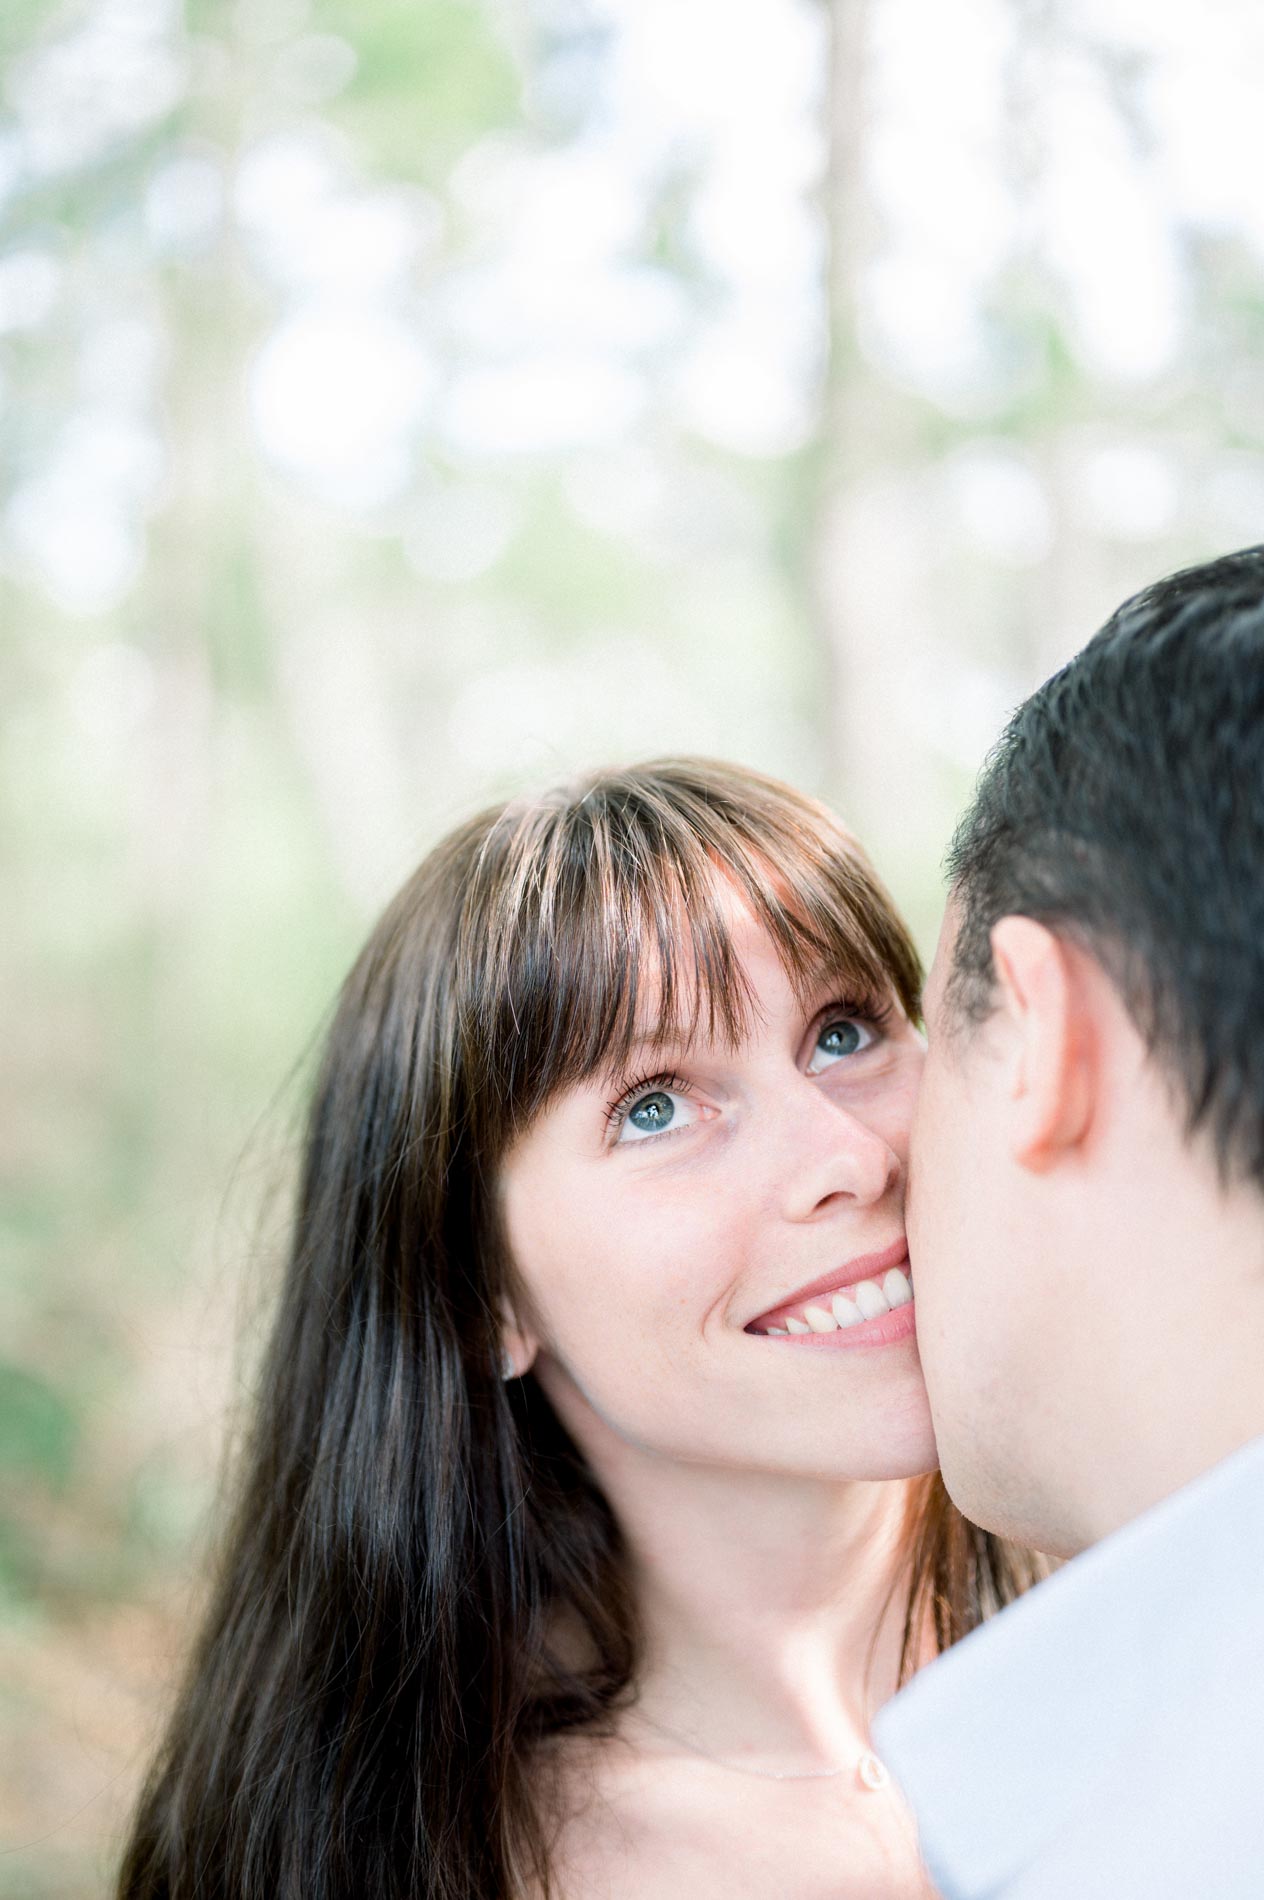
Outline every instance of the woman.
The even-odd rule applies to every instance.
[[[867,1718],[911,1671],[1031,1580],[1029,1561],[964,1524],[941,1491],[918,1362],[902,1219],[908,1128],[921,1056],[916,952],[856,843],[815,803],[749,770],[679,760],[614,772],[479,816],[430,854],[375,929],[343,989],[314,1096],[291,1255],[240,1493],[206,1624],[125,1858],[120,1894],[232,1900],[493,1900],[493,1896],[858,1896],[894,1900],[925,1891],[907,1818],[868,1745]]]

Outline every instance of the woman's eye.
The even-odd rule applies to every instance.
[[[863,1052],[878,1040],[877,1032],[871,1024],[857,1018],[845,1017],[828,1021],[820,1030],[808,1072],[812,1074],[820,1073],[840,1060]]]
[[[669,1129],[678,1129],[688,1125],[697,1118],[695,1107],[685,1096],[664,1088],[656,1088],[637,1095],[624,1110],[617,1138],[620,1142],[641,1140],[658,1135]]]

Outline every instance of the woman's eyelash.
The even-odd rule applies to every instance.
[[[618,1092],[605,1106],[604,1121],[608,1130],[617,1126],[638,1095],[654,1090],[686,1092],[690,1085],[686,1079],[674,1072],[648,1072],[621,1086]],[[824,1007],[817,1015],[817,1030],[818,1036],[833,1020],[848,1018],[863,1022],[880,1030],[889,1020],[895,1011],[891,998],[869,997],[862,998],[837,998]]]
[[[828,1004],[817,1016],[818,1033],[828,1026],[830,1021],[843,1018],[853,1019],[879,1029],[884,1027],[890,1020],[894,1012],[894,1002],[889,998],[868,997],[861,999],[837,999]]]
[[[619,1093],[605,1106],[605,1124],[608,1129],[612,1129],[620,1123],[624,1114],[639,1094],[653,1090],[674,1091],[684,1091],[690,1086],[685,1079],[674,1073],[650,1073],[642,1076],[622,1087]]]

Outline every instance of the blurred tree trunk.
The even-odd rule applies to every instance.
[[[931,816],[930,760],[918,754],[898,718],[924,629],[914,629],[901,617],[898,581],[908,556],[892,533],[892,521],[914,536],[918,522],[904,520],[891,492],[910,462],[920,460],[916,419],[906,398],[871,365],[860,344],[862,281],[881,234],[865,171],[872,118],[874,0],[828,0],[830,58],[826,103],[828,156],[824,211],[827,237],[828,362],[824,392],[814,546],[809,564],[812,607],[825,669],[831,796],[897,890],[925,891],[928,876],[923,836]]]
[[[865,673],[863,613],[849,595],[845,568],[850,489],[865,467],[874,406],[857,334],[860,273],[874,241],[873,219],[867,200],[864,173],[866,103],[869,89],[869,31],[872,0],[825,0],[829,21],[829,66],[825,102],[827,150],[825,193],[827,344],[816,534],[812,572],[814,610],[830,683],[828,708],[834,793],[849,812],[862,798],[863,773],[856,722],[847,715],[853,689],[860,689]]]

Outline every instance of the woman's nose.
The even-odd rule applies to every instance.
[[[811,1101],[789,1134],[794,1149],[786,1175],[789,1185],[785,1211],[790,1219],[805,1220],[843,1199],[863,1206],[880,1202],[899,1178],[900,1159],[886,1138],[817,1088],[811,1088]]]

